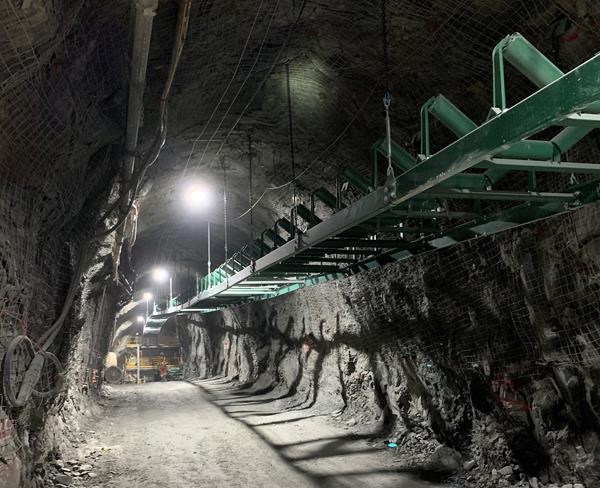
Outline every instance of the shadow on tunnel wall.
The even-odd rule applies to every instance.
[[[239,306],[209,314],[182,317],[178,328],[184,344],[187,375],[203,377],[223,376],[252,391],[265,393],[276,389],[280,399],[295,399],[293,408],[327,412],[342,409],[343,415],[364,424],[379,418],[400,445],[417,450],[426,443],[444,444],[477,461],[481,470],[516,463],[524,473],[545,480],[572,482],[574,478],[592,486],[600,484],[599,440],[600,422],[600,252],[599,205],[592,205],[553,218],[422,255],[340,281],[308,288],[275,299]]]

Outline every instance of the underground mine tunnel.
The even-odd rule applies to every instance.
[[[591,0],[0,0],[0,488],[199,487],[600,488],[600,183],[600,3]]]

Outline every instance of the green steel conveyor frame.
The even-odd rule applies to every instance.
[[[537,176],[542,173],[566,173],[576,175],[600,175],[600,164],[561,161],[562,155],[600,124],[600,53],[565,74],[519,34],[513,34],[500,42],[493,51],[493,106],[486,121],[479,126],[441,94],[427,101],[421,110],[421,153],[415,158],[396,143],[392,142],[392,162],[396,172],[394,192],[381,185],[377,166],[387,158],[385,139],[376,142],[371,149],[371,175],[368,179],[352,168],[346,168],[339,174],[336,196],[323,188],[313,191],[309,205],[299,204],[295,214],[306,223],[306,231],[298,228],[285,218],[280,219],[258,239],[244,247],[208,276],[202,278],[193,293],[170,306],[162,315],[219,307],[250,300],[272,297],[309,285],[335,279],[457,242],[546,217],[599,199],[600,177],[590,179],[587,183],[567,186],[560,192],[538,191]],[[511,107],[506,107],[504,62],[509,63],[537,86],[538,91]],[[430,117],[434,117],[459,139],[432,154],[430,143]],[[498,190],[493,188],[509,174],[516,171],[528,173],[528,190]],[[351,204],[343,202],[340,188],[342,179],[365,195]],[[492,212],[481,212],[481,204],[486,201],[513,202],[513,206]],[[474,210],[449,210],[446,201],[474,200]],[[549,140],[530,139],[555,126],[558,133]],[[317,201],[334,213],[327,218],[316,216]]]

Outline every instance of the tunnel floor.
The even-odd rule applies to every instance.
[[[99,451],[94,466],[95,478],[87,481],[84,486],[113,488],[126,486],[132,488],[145,486],[178,488],[207,487],[315,487],[385,487],[410,488],[451,486],[422,481],[398,467],[398,455],[371,441],[368,435],[358,435],[334,424],[328,416],[316,415],[309,410],[277,410],[268,398],[249,395],[222,380],[215,379],[192,383],[182,382],[156,383],[111,387],[101,414],[88,420],[86,428],[95,433],[80,448],[80,456]]]

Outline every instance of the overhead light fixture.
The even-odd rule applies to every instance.
[[[142,316],[138,316],[137,318],[137,322],[140,323],[144,323],[145,321],[144,317]]]
[[[163,283],[167,281],[169,278],[169,273],[167,269],[160,267],[153,269],[152,274],[152,278],[155,282],[159,283]]]
[[[188,208],[195,211],[202,210],[211,206],[213,202],[212,192],[207,185],[200,183],[192,183],[185,188],[182,195],[183,200]]]
[[[143,295],[143,300],[147,302],[151,301],[153,298],[153,297],[152,293],[148,292],[144,292]]]

